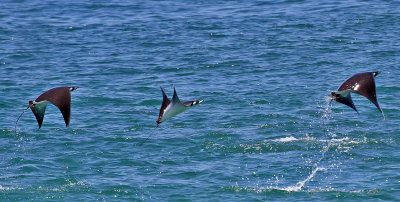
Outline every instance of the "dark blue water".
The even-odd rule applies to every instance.
[[[0,5],[0,200],[72,201],[115,200],[135,200],[244,201],[261,200],[294,201],[348,200],[359,201],[400,200],[400,109],[398,99],[400,95],[399,79],[400,43],[400,3],[393,1],[128,1],[6,1]],[[328,108],[328,95],[353,74],[368,71],[382,71],[376,78],[377,96],[386,118],[364,96],[352,95],[360,115],[348,107],[336,102]],[[22,116],[15,132],[14,127],[16,119],[29,102],[47,90],[59,86],[80,86],[72,95],[72,112],[70,126],[66,128],[61,114],[55,106],[48,105],[43,125],[39,131],[34,115],[29,110]],[[171,99],[174,86],[181,100],[203,99],[203,103],[163,123],[143,145],[137,146],[153,133],[162,99],[161,85]]]

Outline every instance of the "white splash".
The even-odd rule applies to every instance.
[[[330,118],[329,114],[330,116],[330,109],[329,111],[330,105],[333,100],[331,97],[326,96],[325,99],[326,105],[324,111],[323,109],[323,113],[322,118],[324,119],[328,119]]]
[[[298,139],[292,136],[289,137],[281,138],[274,140],[271,141],[278,142],[286,142],[297,141]]]
[[[297,183],[296,186],[289,187],[287,188],[291,188],[294,191],[299,191],[304,187],[305,183],[311,180],[315,175],[318,171],[327,170],[324,168],[316,167],[308,177],[304,180]]]
[[[315,176],[318,171],[323,171],[328,169],[321,167],[319,167],[319,163],[324,159],[325,155],[325,153],[329,150],[333,143],[334,142],[340,142],[347,141],[349,140],[345,138],[341,139],[333,139],[337,136],[334,133],[329,140],[319,140],[323,142],[324,142],[328,141],[328,145],[324,147],[322,151],[321,158],[314,164],[313,169],[309,176],[305,179],[301,181],[297,182],[295,186],[291,186],[284,188],[279,188],[277,189],[282,190],[290,192],[296,192],[301,191],[304,186],[308,182]],[[332,99],[331,97],[325,97],[326,105],[321,116],[324,126],[326,121],[330,119],[330,106]],[[293,137],[290,137],[286,139],[288,139],[292,140]]]
[[[15,189],[16,188],[4,187],[0,185],[0,190],[6,190],[6,191]]]

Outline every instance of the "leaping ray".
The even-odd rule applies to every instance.
[[[49,102],[58,107],[62,114],[67,128],[70,122],[71,108],[71,96],[70,92],[78,88],[79,87],[57,87],[47,91],[42,94],[34,101],[29,101],[28,107],[21,114],[17,120],[15,128],[19,119],[26,110],[30,108],[34,114],[37,120],[40,130],[44,118],[46,107]]]
[[[383,114],[383,112],[378,103],[376,95],[376,89],[374,77],[380,73],[379,71],[375,72],[371,72],[359,73],[354,75],[348,79],[341,85],[337,91],[331,92],[332,96],[331,101],[335,100],[352,108],[358,113],[358,112],[352,100],[351,96],[351,92],[359,94],[365,97],[375,104],[379,111]]]
[[[185,111],[194,105],[201,103],[204,100],[186,101],[182,103],[178,97],[178,96],[174,87],[174,93],[172,99],[173,100],[169,100],[165,93],[163,89],[161,87],[161,89],[163,96],[163,101],[160,110],[159,116],[157,121],[157,126],[163,122],[171,118],[176,115]]]
[[[182,103],[178,97],[178,96],[174,87],[174,92],[172,100],[169,99],[166,95],[162,87],[160,87],[162,92],[163,97],[163,101],[160,110],[158,120],[156,121],[157,123],[156,127],[154,129],[146,139],[139,144],[137,145],[142,145],[153,135],[155,131],[161,123],[174,116],[185,111],[194,105],[201,103],[204,100],[186,101]]]

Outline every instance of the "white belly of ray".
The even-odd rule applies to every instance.
[[[345,90],[337,92],[337,94],[341,95],[343,97],[347,97],[350,93],[352,91],[348,90]]]
[[[160,122],[163,122],[168,119],[174,116],[187,110],[190,107],[188,107],[184,105],[180,102],[176,102],[172,101],[166,108],[164,111],[164,113],[162,119],[161,118]]]

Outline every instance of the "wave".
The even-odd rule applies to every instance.
[[[329,140],[327,139],[318,139],[314,137],[309,137],[309,136],[302,138],[298,138],[291,136],[287,137],[286,137],[275,139],[268,140],[265,142],[279,142],[283,143],[294,142],[318,142],[322,143],[331,142],[337,143],[352,144],[356,144],[365,143],[366,141],[366,139],[360,140],[352,139],[348,137],[346,137],[335,139],[333,138]]]

